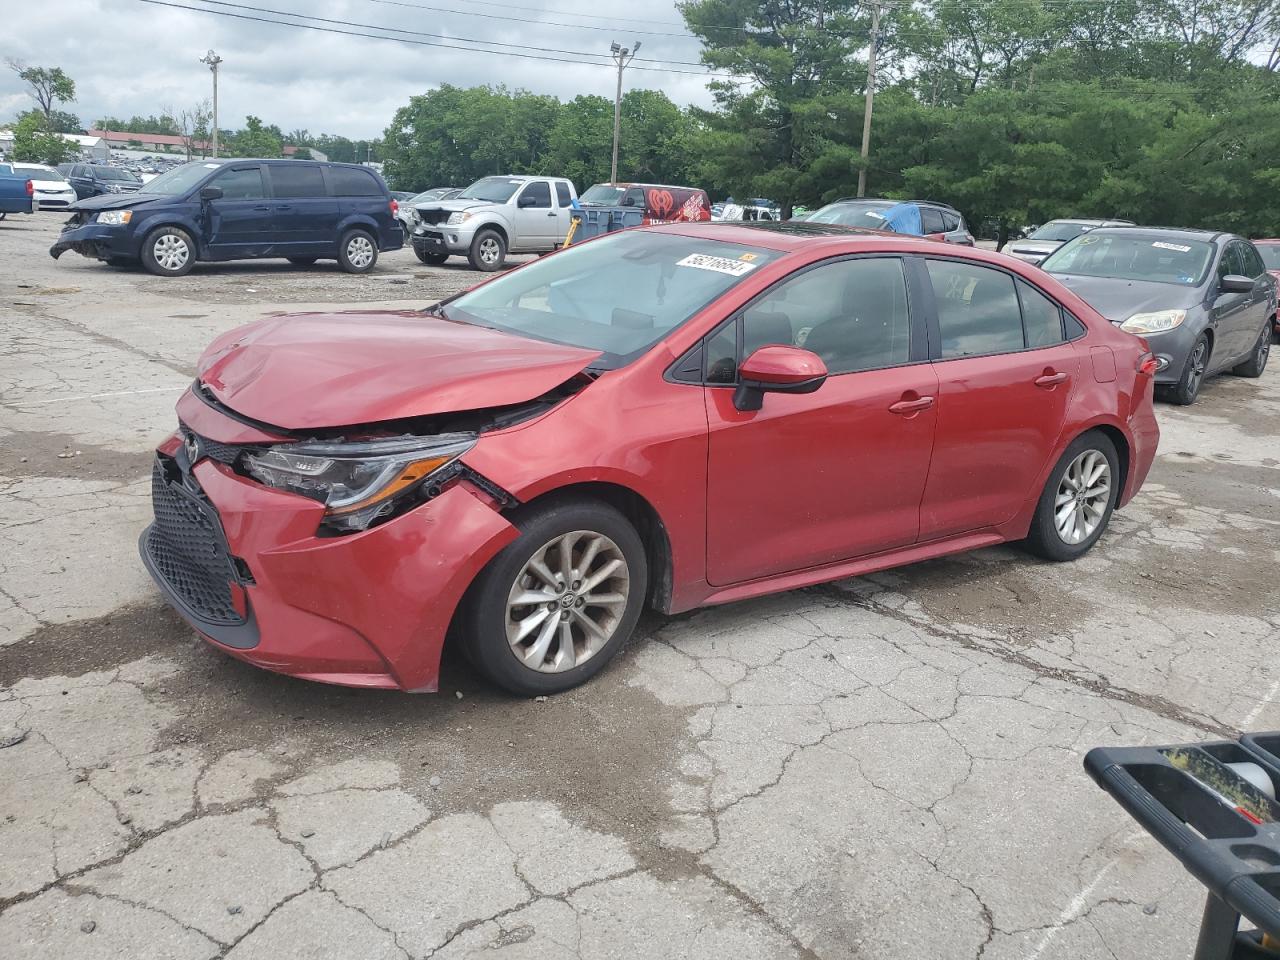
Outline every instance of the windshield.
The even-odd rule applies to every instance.
[[[143,193],[171,196],[186,194],[213,171],[221,168],[222,164],[214,162],[189,162],[174,168],[156,177],[145,184],[139,192]]]
[[[94,169],[97,173],[100,179],[107,180],[118,180],[130,182],[138,182],[138,178],[131,172],[121,169],[103,166],[95,166]]]
[[[597,184],[588,189],[579,199],[580,204],[588,206],[614,206],[619,205],[626,190],[625,187],[602,184]]]
[[[34,181],[66,183],[65,179],[61,174],[54,170],[36,167],[18,167],[17,171]]]
[[[765,249],[693,237],[643,231],[623,231],[561,251],[554,256],[534,262],[444,304],[444,316],[536,339],[601,351],[604,356],[594,365],[614,368],[631,360],[779,254]]]
[[[504,204],[523,184],[524,180],[502,177],[487,177],[473,183],[463,191],[457,199],[472,199]]]
[[[1069,241],[1092,229],[1093,225],[1086,225],[1078,223],[1061,221],[1047,223],[1029,235],[1027,240],[1035,240],[1059,242]]]
[[[1269,270],[1280,270],[1280,243],[1267,243],[1269,244],[1256,243],[1255,246],[1261,256],[1265,266]]]
[[[823,207],[805,217],[806,221],[813,222],[854,226],[882,230],[886,229],[883,213],[897,204],[893,201],[859,201],[857,202],[837,202]]]
[[[1127,232],[1123,234],[1093,231],[1066,243],[1042,262],[1041,268],[1051,273],[1169,283],[1195,287],[1204,277],[1215,253],[1213,245],[1205,242],[1175,237],[1168,238]]]

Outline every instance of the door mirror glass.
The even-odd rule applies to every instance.
[[[199,194],[201,201],[209,201],[221,199],[224,194],[223,188],[216,186],[204,186],[201,190]]]
[[[760,410],[765,392],[776,392],[802,394],[812,393],[821,387],[828,375],[828,370],[821,358],[810,351],[798,347],[778,345],[761,346],[741,363],[739,370],[739,384],[735,391],[734,404],[739,411]]]
[[[1236,274],[1232,274],[1223,277],[1220,282],[1220,287],[1223,292],[1234,293],[1251,293],[1254,288],[1255,282],[1252,278]]]

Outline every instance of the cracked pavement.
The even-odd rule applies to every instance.
[[[1072,565],[1049,565],[1004,547],[668,619],[648,614],[622,657],[588,686],[542,703],[502,697],[449,656],[438,697],[344,690],[268,675],[208,649],[163,605],[136,558],[135,541],[149,514],[149,448],[173,426],[172,403],[190,381],[197,352],[218,332],[269,312],[368,302],[420,306],[476,278],[465,270],[424,268],[405,251],[386,256],[372,279],[273,263],[203,266],[177,282],[44,254],[61,218],[45,215],[2,222],[0,227],[0,453],[0,745],[0,827],[0,956],[31,958],[529,958],[684,957],[1046,960],[1189,955],[1199,921],[1202,889],[1085,776],[1080,760],[1093,745],[1178,742],[1280,727],[1280,608],[1273,577],[1280,553],[1280,369],[1259,381],[1217,378],[1189,410],[1160,405],[1162,448],[1147,486],[1091,555]]]

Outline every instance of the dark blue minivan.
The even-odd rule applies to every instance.
[[[379,252],[398,249],[404,244],[396,203],[382,179],[371,169],[356,165],[294,160],[215,159],[189,162],[155,178],[135,193],[98,196],[79,201],[70,208],[73,214],[49,252],[55,259],[68,249],[116,266],[139,261],[153,274],[174,277],[187,274],[195,262],[280,257],[303,266],[321,259],[336,259],[345,272],[364,273],[374,268]]]

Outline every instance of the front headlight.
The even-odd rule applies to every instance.
[[[266,485],[312,498],[326,504],[325,525],[347,532],[364,530],[375,520],[394,511],[396,502],[416,491],[426,479],[471,448],[477,439],[473,433],[454,433],[428,437],[405,436],[374,441],[321,443],[307,442],[280,445],[245,457],[248,473]]]
[[[448,226],[459,225],[470,219],[472,215],[470,212],[462,211],[451,213],[447,221]]]
[[[128,224],[131,220],[132,210],[113,210],[100,212],[97,216],[96,222],[103,225],[123,225]]]
[[[1160,311],[1136,314],[1130,317],[1121,324],[1121,329],[1134,334],[1154,334],[1166,332],[1174,329],[1183,323],[1186,317],[1186,310],[1166,310]]]

